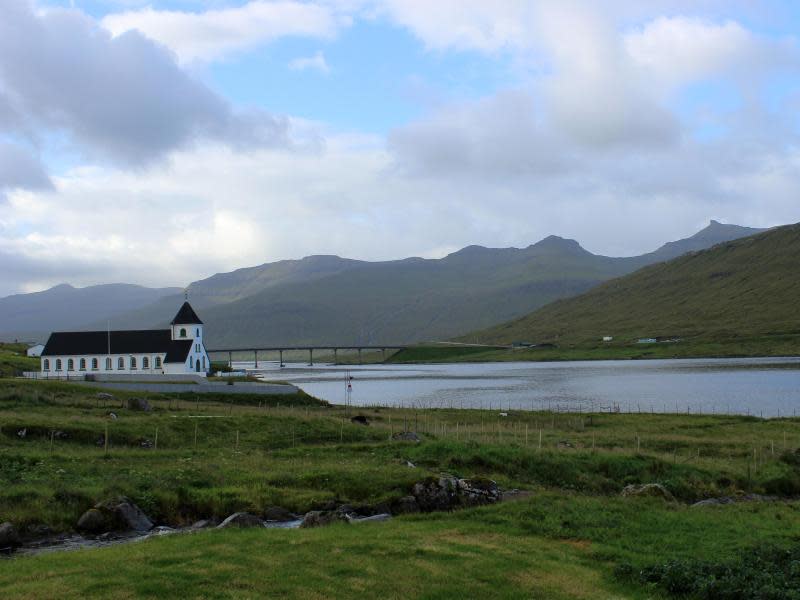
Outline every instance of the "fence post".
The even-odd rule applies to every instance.
[[[108,425],[106,422],[105,426],[104,445],[104,449],[105,455],[108,455],[109,442]]]
[[[194,439],[194,449],[196,450],[197,445],[197,441],[198,429],[199,421],[195,420]]]
[[[158,428],[157,426],[155,430],[154,443],[154,450],[157,450],[158,448]]]

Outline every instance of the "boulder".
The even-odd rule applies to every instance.
[[[82,531],[95,534],[111,531],[133,531],[144,533],[151,530],[154,524],[138,506],[125,497],[117,497],[97,504],[82,515],[78,521],[77,528]]]
[[[361,425],[367,426],[369,425],[369,421],[367,417],[363,415],[356,415],[351,418],[351,423]]]
[[[241,528],[264,527],[264,522],[258,516],[244,512],[238,512],[229,516],[218,525],[217,528],[232,528],[234,527]]]
[[[114,397],[111,393],[101,392],[96,394],[96,398],[99,400],[109,401],[114,399]]]
[[[138,411],[149,412],[153,409],[146,399],[138,398],[134,397],[127,400],[127,407],[129,410]]]
[[[350,523],[350,514],[345,511],[338,509],[333,511],[311,511],[306,513],[300,526],[302,528],[308,528],[324,526],[339,522]]]
[[[421,438],[414,432],[407,431],[409,432],[399,432],[392,435],[393,440],[401,441],[405,441],[420,442]]]
[[[420,508],[415,497],[413,495],[400,498],[391,504],[391,513],[396,515],[403,514],[407,514],[420,512]]]
[[[263,514],[264,520],[272,522],[285,522],[295,520],[295,515],[283,507],[273,506],[266,508]]]
[[[497,502],[502,499],[502,492],[494,481],[487,479],[460,479],[449,476],[429,477],[413,486],[412,494],[420,510],[427,512],[483,505]]]
[[[126,527],[131,530],[139,532],[146,532],[150,530],[154,527],[153,523],[139,507],[131,502],[125,500],[120,502],[113,508],[114,512],[118,519]]]
[[[112,528],[113,524],[106,513],[96,508],[91,508],[82,514],[77,523],[77,529],[86,533],[97,534],[103,533]]]
[[[197,521],[190,526],[190,529],[195,530],[204,529],[218,526],[218,522],[212,519],[203,519],[198,521]]]
[[[626,486],[620,494],[624,497],[654,497],[661,498],[667,501],[674,501],[674,497],[663,485],[655,483],[650,483],[648,484],[635,485],[635,484]]]
[[[12,548],[20,545],[20,539],[18,533],[12,523],[8,522],[0,523],[0,548]]]

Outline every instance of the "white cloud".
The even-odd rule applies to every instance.
[[[299,36],[330,39],[342,28],[350,24],[349,18],[335,13],[330,6],[291,0],[252,0],[240,6],[196,12],[188,12],[147,8],[108,15],[102,19],[103,26],[109,29],[115,36],[131,30],[136,30],[166,46],[176,53],[182,63],[217,60],[285,36]]]
[[[313,56],[307,57],[299,57],[292,60],[288,63],[288,67],[292,70],[300,71],[311,70],[316,70],[327,75],[330,71],[330,68],[322,52],[318,51]]]
[[[113,38],[91,18],[75,10],[34,11],[28,0],[6,0],[0,22],[0,134],[20,132],[38,142],[56,133],[64,135],[76,153],[90,159],[140,165],[157,161],[172,150],[210,139],[223,141],[239,148],[289,144],[288,120],[260,110],[238,112],[222,97],[181,69],[168,51],[134,31]]]

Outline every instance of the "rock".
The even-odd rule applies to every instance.
[[[374,522],[381,522],[389,520],[393,517],[387,513],[383,513],[365,517],[356,517],[350,519],[350,523],[355,524]]]
[[[574,448],[574,445],[568,440],[562,440],[558,442],[557,447],[562,448]]]
[[[82,514],[77,523],[77,529],[88,533],[97,534],[105,532],[112,527],[112,523],[110,522],[107,514],[96,508],[91,508]]]
[[[117,419],[117,415],[113,412],[109,412],[108,415],[110,419],[115,420]]]
[[[442,510],[451,510],[457,508],[483,505],[497,502],[502,499],[502,492],[494,481],[487,479],[460,479],[449,476],[442,476],[437,478],[433,477],[427,479],[414,485],[412,493],[420,510],[426,512]]]
[[[356,415],[351,418],[351,423],[356,424],[367,426],[369,425],[369,421],[367,417],[362,415]]]
[[[20,539],[15,527],[9,522],[0,523],[0,548],[12,548],[20,545]]]
[[[406,466],[409,468],[416,468],[416,465],[410,461],[407,460],[406,462]]]
[[[692,508],[699,507],[717,505],[730,504],[734,502],[733,498],[727,497],[722,497],[720,498],[712,498],[699,501],[691,505]]]
[[[137,505],[127,501],[123,501],[114,506],[114,511],[117,517],[130,529],[139,532],[146,532],[152,529],[154,525],[152,521],[147,516]]]
[[[104,392],[101,392],[96,394],[96,398],[99,400],[106,400],[104,401],[112,400],[115,398],[112,394]]]
[[[58,430],[60,431],[55,431],[53,434],[54,439],[60,439],[58,440],[68,439],[70,435],[66,432],[62,431]]]
[[[339,509],[332,511],[311,511],[305,514],[302,522],[300,526],[302,528],[309,528],[329,525],[338,522],[350,523],[350,513]]]
[[[414,495],[401,498],[392,503],[391,509],[390,513],[397,515],[404,514],[408,514],[420,512],[420,508]]]
[[[190,526],[190,529],[195,530],[215,527],[219,524],[215,520],[211,519],[203,519],[198,521],[197,521]]]
[[[420,442],[421,440],[419,436],[416,433],[408,431],[410,432],[401,432],[395,433],[392,437],[393,440],[403,441],[407,441]]]
[[[92,509],[87,510],[80,518],[77,524],[78,530],[96,534],[111,531],[135,531],[141,533],[149,531],[153,528],[154,524],[138,506],[125,497],[118,497],[95,505]]]
[[[236,527],[241,528],[264,527],[264,522],[258,516],[244,512],[237,512],[226,518],[217,528],[231,528]]]
[[[266,521],[275,522],[285,522],[295,520],[295,515],[286,509],[278,506],[271,506],[264,510],[263,516]]]
[[[138,440],[138,443],[141,448],[153,448],[154,444],[153,441],[146,438],[142,438]]]
[[[148,401],[145,399],[135,397],[128,399],[127,404],[127,408],[130,410],[137,411],[150,412],[152,408]]]
[[[17,431],[17,436],[23,439],[26,437],[27,433],[27,428],[24,428]]]
[[[674,501],[674,497],[663,485],[655,483],[636,485],[634,484],[626,486],[620,494],[624,497],[657,497],[669,501]]]

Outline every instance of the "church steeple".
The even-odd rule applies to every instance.
[[[172,338],[176,340],[185,339],[195,339],[199,341],[202,337],[203,323],[189,303],[185,301],[171,322]]]

